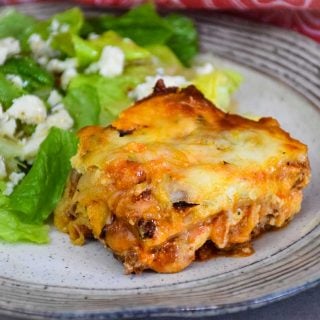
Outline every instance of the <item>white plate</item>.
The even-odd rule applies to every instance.
[[[254,242],[255,254],[245,258],[222,257],[205,262],[197,262],[179,274],[158,274],[151,272],[130,276],[124,275],[121,264],[98,243],[92,242],[82,247],[72,246],[67,236],[52,229],[50,245],[10,244],[0,243],[0,314],[30,319],[47,319],[51,317],[65,319],[95,319],[125,317],[130,318],[146,316],[206,316],[245,309],[262,305],[295,293],[319,283],[320,275],[320,191],[320,150],[320,50],[317,44],[299,35],[275,28],[250,23],[237,19],[213,14],[194,16],[198,24],[201,36],[202,50],[213,53],[215,64],[229,67],[242,73],[245,80],[236,97],[239,112],[275,117],[288,132],[308,145],[313,177],[310,186],[306,189],[301,213],[284,229],[266,234]],[[32,12],[49,14],[53,9],[49,5],[23,7]]]

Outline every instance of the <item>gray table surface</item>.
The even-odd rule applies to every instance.
[[[320,286],[316,287],[308,290],[298,294],[294,296],[271,304],[260,308],[232,314],[214,317],[211,319],[218,320],[320,320]]]

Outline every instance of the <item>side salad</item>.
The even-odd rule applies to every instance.
[[[156,81],[161,77],[167,86],[184,86],[194,84],[212,101],[223,110],[228,111],[231,96],[241,82],[241,76],[233,71],[216,69],[211,63],[198,63],[194,59],[198,52],[198,38],[195,26],[189,18],[176,14],[170,14],[164,17],[159,16],[152,5],[148,4],[134,8],[121,16],[107,14],[87,19],[78,7],[57,14],[46,20],[38,20],[12,9],[3,10],[0,15],[0,239],[7,242],[26,241],[45,243],[49,241],[48,220],[62,194],[70,168],[70,158],[75,154],[77,146],[76,130],[88,125],[108,125],[125,108],[137,100],[150,94]]]

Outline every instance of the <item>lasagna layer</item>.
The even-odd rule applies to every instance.
[[[89,126],[79,132],[80,141],[77,154],[72,159],[72,170],[63,198],[55,212],[55,225],[61,230],[68,233],[74,244],[83,244],[86,238],[98,239],[109,248],[124,264],[127,273],[140,272],[145,269],[152,269],[158,272],[177,272],[187,267],[195,258],[197,250],[210,240],[220,250],[230,250],[242,244],[249,243],[254,236],[271,227],[282,227],[300,210],[303,189],[309,181],[310,171],[306,146],[293,138],[279,127],[278,122],[271,118],[263,118],[258,121],[249,120],[237,115],[227,114],[214,107],[193,85],[184,89],[166,88],[159,80],[152,95],[127,109],[108,127]]]

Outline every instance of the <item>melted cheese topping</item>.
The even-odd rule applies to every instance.
[[[299,210],[302,197],[301,189],[309,181],[309,166],[307,156],[307,147],[281,129],[277,121],[270,118],[263,118],[256,122],[236,115],[226,114],[216,108],[201,95],[193,86],[181,90],[156,88],[154,94],[124,111],[112,125],[106,128],[88,127],[79,131],[80,143],[77,155],[72,160],[72,167],[82,175],[74,195],[65,197],[56,213],[56,225],[65,231],[69,221],[58,219],[70,209],[71,203],[76,203],[81,216],[89,219],[86,224],[96,238],[102,239],[113,251],[124,259],[127,271],[149,268],[162,272],[173,272],[181,270],[194,259],[194,252],[209,238],[220,249],[250,240],[252,232],[265,223],[281,226]],[[116,222],[111,222],[106,235],[100,234],[112,214]],[[132,262],[132,251],[137,258]]]

